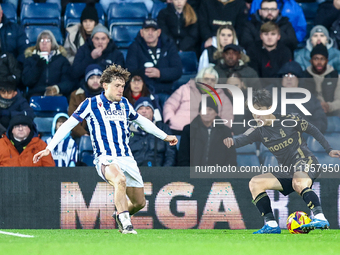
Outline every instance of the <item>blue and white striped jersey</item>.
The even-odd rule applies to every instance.
[[[77,146],[74,140],[69,136],[68,137],[61,141],[51,152],[53,158],[57,167],[66,167],[75,166],[75,165],[77,161]],[[51,143],[52,137],[49,137],[46,141],[47,144]]]
[[[126,98],[122,97],[120,102],[111,102],[104,96],[104,92],[101,94],[94,97],[85,99],[79,106],[72,116],[80,122],[86,119],[93,146],[95,157],[103,155],[118,156],[133,156],[133,155],[129,147],[129,139],[130,135],[129,122],[138,118],[138,114],[130,104]]]

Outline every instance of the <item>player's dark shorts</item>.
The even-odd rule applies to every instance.
[[[273,174],[279,181],[284,190],[280,191],[285,196],[293,192],[294,192],[294,190],[292,186],[292,182],[293,176],[295,172],[302,171],[307,172],[309,177],[312,179],[312,183],[314,183],[315,179],[319,176],[320,172],[319,172],[314,169],[313,171],[309,169],[308,165],[309,166],[313,164],[319,164],[315,156],[311,156],[302,159],[298,159],[296,162],[292,163],[292,167],[287,166],[290,167],[290,172],[285,173],[281,172],[273,173]]]

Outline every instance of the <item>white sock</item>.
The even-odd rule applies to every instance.
[[[267,225],[274,228],[274,227],[278,227],[278,225],[276,221],[271,220],[271,221],[266,222]]]
[[[118,215],[119,219],[123,226],[123,228],[127,227],[128,225],[132,225],[131,222],[129,212],[127,211],[128,212],[123,212]]]
[[[323,213],[320,213],[316,215],[313,217],[316,219],[322,220],[326,220],[326,219]]]

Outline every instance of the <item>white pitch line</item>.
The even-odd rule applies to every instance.
[[[29,238],[33,238],[35,236],[30,235],[26,235],[17,233],[7,232],[4,231],[0,231],[0,234],[2,234],[14,236]]]

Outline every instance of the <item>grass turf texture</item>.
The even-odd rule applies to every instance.
[[[340,250],[340,230],[315,230],[306,235],[294,235],[285,230],[279,235],[252,235],[253,230],[199,230],[195,229],[187,230],[137,230],[139,235],[122,235],[115,229],[109,230],[20,230],[3,230],[3,231],[28,235],[33,235],[35,238],[25,238],[0,234],[0,254],[7,255],[19,255],[23,254],[32,255],[85,255],[118,254],[116,255],[131,254],[138,255],[143,254],[147,255],[160,254],[195,254],[231,254],[264,255],[268,254],[272,255],[289,254],[325,254],[329,255],[334,254],[339,254]]]

